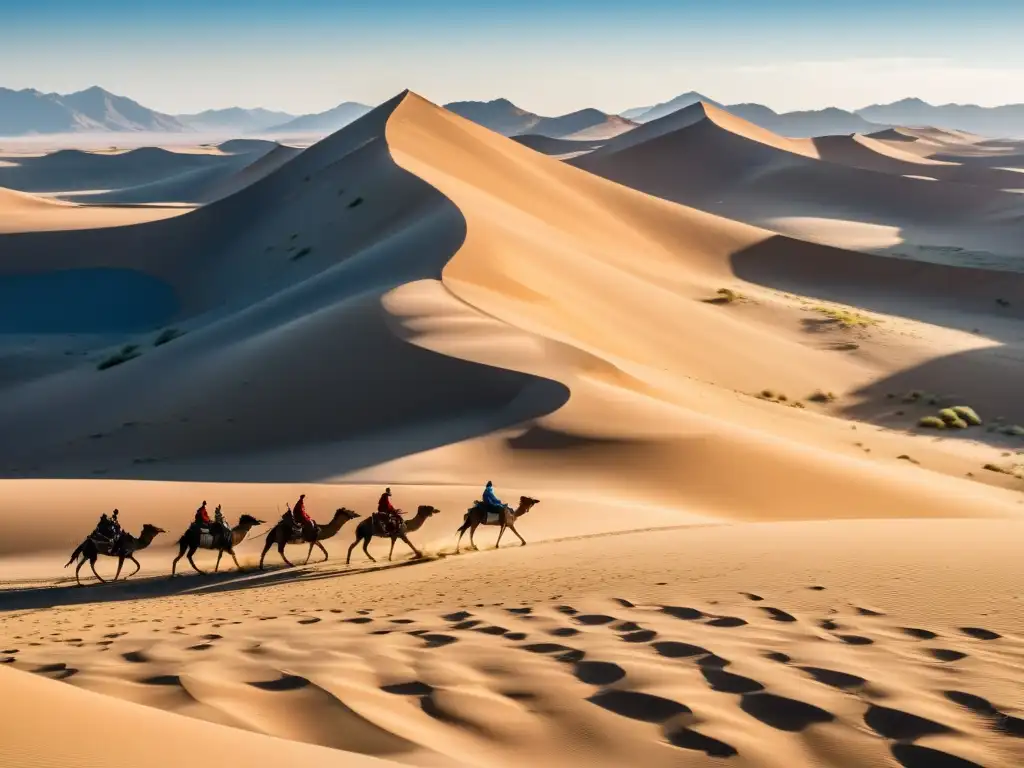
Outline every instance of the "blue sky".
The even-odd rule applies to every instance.
[[[780,110],[836,106],[851,108],[913,95],[935,102],[969,102],[987,105],[1024,101],[1024,0],[700,0],[519,0],[510,3],[491,0],[246,0],[0,0],[0,86],[67,92],[97,84],[166,112],[177,113],[232,105],[269,107],[294,112],[322,111],[346,99],[375,104],[408,87],[437,102],[505,96],[528,109],[551,115],[592,105],[612,112],[663,100],[691,89],[724,102],[758,101]]]

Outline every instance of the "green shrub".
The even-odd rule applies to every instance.
[[[946,408],[939,411],[938,415],[942,420],[948,424],[951,424],[959,419],[959,417],[954,410]]]
[[[168,328],[161,332],[154,341],[154,346],[160,346],[169,342],[185,334],[185,332],[175,328]]]
[[[972,408],[968,406],[954,406],[951,410],[960,418],[972,426],[979,426],[983,424],[982,420]]]
[[[126,345],[117,353],[97,364],[97,370],[105,370],[133,359],[141,354],[138,350],[138,345]]]
[[[949,428],[956,429],[965,429],[969,426],[967,422],[958,418],[953,421],[948,423]]]
[[[919,427],[938,429],[946,429],[946,422],[942,419],[936,416],[927,416],[920,419],[918,423]]]
[[[1002,433],[1006,435],[1019,437],[1024,436],[1024,427],[1017,425],[1011,425],[1002,428]]]

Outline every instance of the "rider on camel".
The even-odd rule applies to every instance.
[[[301,494],[296,504],[292,510],[293,521],[296,526],[305,529],[313,526],[313,521],[306,511],[305,504],[305,494]]]
[[[203,528],[210,528],[212,523],[208,512],[206,508],[207,503],[204,499],[201,506],[196,510],[194,520],[194,525]]]
[[[118,519],[119,509],[114,509],[111,517],[103,512],[93,534],[114,544],[121,535],[121,530]]]
[[[382,516],[385,528],[390,534],[398,531],[402,522],[402,512],[394,507],[391,501],[392,490],[388,487],[379,499],[377,513]]]
[[[492,508],[497,511],[505,508],[505,505],[497,497],[494,492],[492,481],[488,480],[482,496],[484,506]]]

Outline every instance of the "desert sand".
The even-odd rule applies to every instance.
[[[187,153],[137,151],[86,159],[148,158],[76,177],[81,190],[121,194],[156,184],[161,205],[69,204],[61,152],[21,163],[19,190],[0,198],[0,675],[21,706],[9,708],[0,765],[307,762],[313,765],[1016,766],[1024,758],[1020,195],[1006,190],[1012,151],[996,166],[983,141],[936,131],[794,141],[701,104],[608,139],[513,142],[405,92],[310,148],[197,153],[238,162],[194,183],[177,174]],[[129,580],[83,587],[62,566],[102,512],[121,509],[121,520],[136,535],[145,523],[162,528]],[[201,500],[264,521],[237,549],[242,573],[227,558],[217,574],[196,574],[183,560],[170,580],[177,542]],[[321,523],[343,506],[362,515],[325,543],[330,559],[290,547],[285,568],[274,548],[254,571],[269,528],[305,492],[310,512]],[[400,541],[389,563],[386,539],[345,564],[354,531],[387,485],[410,517],[420,504],[441,512],[409,535],[426,556],[416,560]],[[541,502],[516,523],[528,546],[490,526],[476,531],[478,551],[456,550],[456,529],[490,478],[513,505],[521,495]],[[933,431],[917,425],[944,407],[971,406],[984,423]],[[175,210],[176,216],[74,227],[74,216]],[[127,741],[100,738],[106,723],[132,734]],[[100,575],[112,578],[116,561],[100,557]],[[205,572],[217,556],[205,550],[195,558]]]

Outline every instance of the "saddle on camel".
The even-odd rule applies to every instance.
[[[103,512],[94,530],[88,537],[95,545],[99,554],[113,555],[123,532],[118,519],[119,509],[114,509],[110,516]]]
[[[195,513],[192,526],[199,534],[198,546],[205,549],[212,549],[217,548],[218,540],[231,537],[231,530],[223,516],[221,504],[217,506],[214,513],[214,517],[212,521],[207,510],[207,503],[205,499]]]

